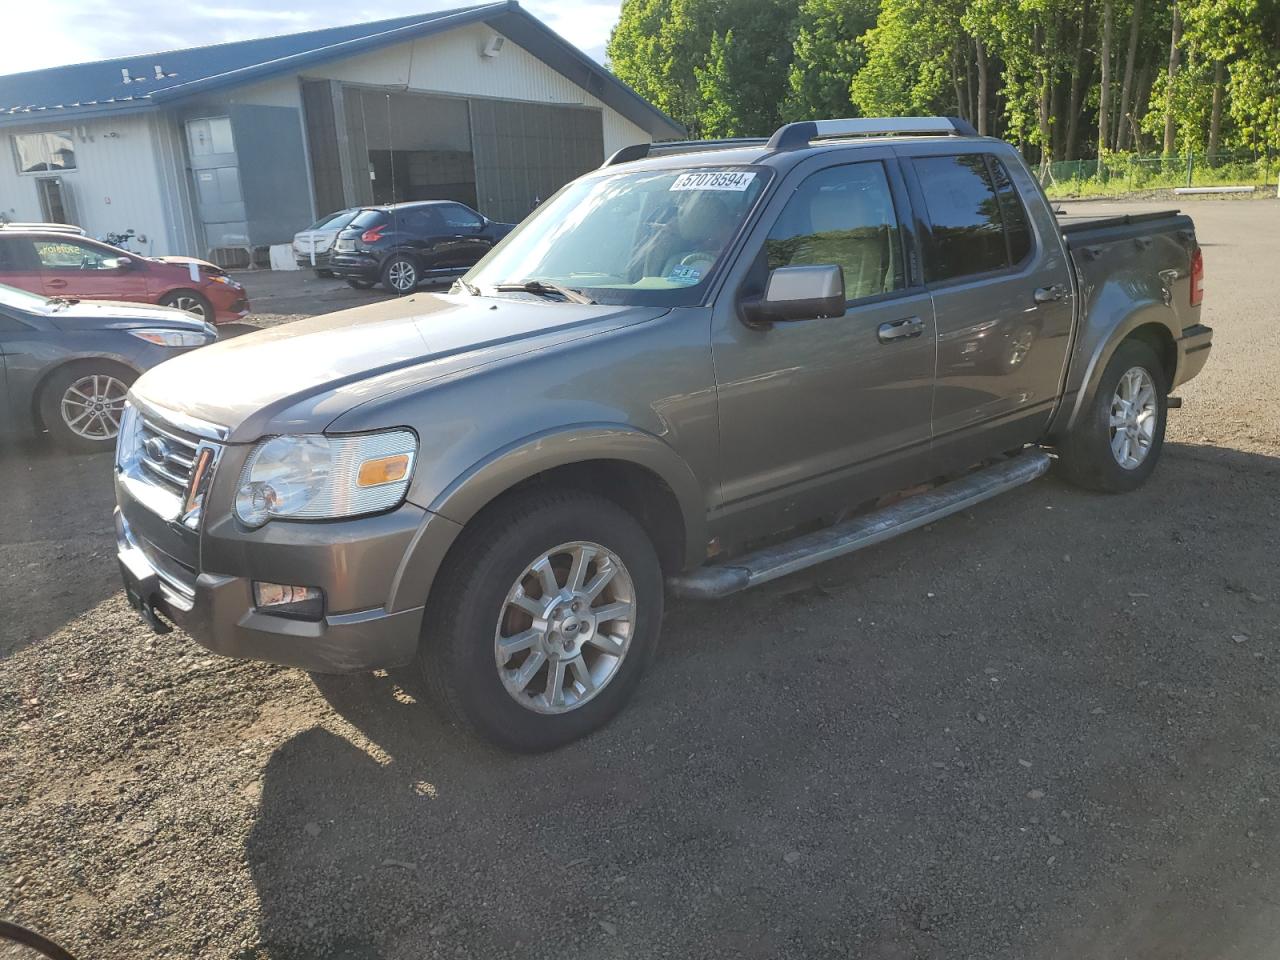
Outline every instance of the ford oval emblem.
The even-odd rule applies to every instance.
[[[170,452],[169,447],[164,438],[157,436],[152,436],[144,442],[144,450],[148,458],[154,462],[162,464],[166,462]]]

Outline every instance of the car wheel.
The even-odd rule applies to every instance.
[[[1081,487],[1106,492],[1126,492],[1137,488],[1151,475],[1162,451],[1167,415],[1167,384],[1165,371],[1154,350],[1143,342],[1132,340],[1121,344],[1107,365],[1089,408],[1081,412],[1079,421],[1059,446],[1060,464],[1069,479]]]
[[[349,286],[355,289],[362,290],[370,289],[374,285],[372,281],[349,278],[346,281]]]
[[[475,732],[506,748],[527,753],[552,749],[590,733],[607,723],[630,699],[656,650],[664,602],[662,573],[653,544],[635,518],[611,501],[586,493],[537,493],[510,498],[487,510],[465,531],[451,554],[448,567],[431,591],[420,661],[428,684],[454,717]]]
[[[207,322],[213,323],[213,311],[207,299],[197,292],[189,290],[181,290],[168,293],[159,303],[165,306],[173,307],[194,315]]]
[[[113,449],[119,430],[127,392],[137,375],[133,371],[106,361],[79,361],[54,371],[41,388],[39,407],[43,424],[54,441],[65,449],[80,452],[93,452]]]
[[[418,267],[414,260],[406,256],[398,255],[393,257],[384,265],[381,277],[382,286],[391,292],[401,295],[406,295],[413,292],[421,279]]]

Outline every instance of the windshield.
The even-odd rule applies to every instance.
[[[49,298],[43,295],[38,295],[6,285],[0,283],[0,305],[36,313],[48,313],[48,306]]]
[[[763,190],[770,172],[761,168],[713,168],[647,171],[592,177],[573,182],[542,207],[464,277],[487,295],[498,286],[537,279],[577,290],[600,303],[669,306],[700,303],[708,279]]]
[[[345,210],[327,215],[314,223],[307,229],[311,231],[326,230],[337,230],[347,226],[359,211],[355,210]]]

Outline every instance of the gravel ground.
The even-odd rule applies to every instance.
[[[1162,465],[1143,492],[1118,498],[1084,494],[1051,477],[909,536],[720,604],[672,604],[663,651],[633,704],[608,730],[548,756],[512,759],[444,727],[411,674],[331,678],[212,657],[181,635],[151,636],[118,594],[109,530],[109,464],[102,458],[66,458],[29,445],[0,458],[7,521],[0,530],[0,764],[0,915],[42,927],[85,957],[394,960],[442,957],[1053,958],[1273,958],[1280,938],[1280,582],[1280,403],[1277,399],[1280,203],[1188,202],[1207,252],[1206,320],[1216,327],[1215,350],[1206,374],[1182,390]],[[1089,204],[1089,214],[1143,207]]]

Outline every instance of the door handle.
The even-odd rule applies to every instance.
[[[899,320],[880,324],[877,332],[878,340],[882,343],[887,343],[898,340],[918,337],[923,333],[924,323],[920,317],[910,317]]]
[[[48,286],[59,289],[64,288],[68,285],[65,280],[55,278],[48,281]]]
[[[1066,290],[1064,284],[1054,284],[1049,286],[1037,288],[1034,292],[1033,297],[1035,303],[1039,304],[1052,302],[1061,300],[1066,295]]]

